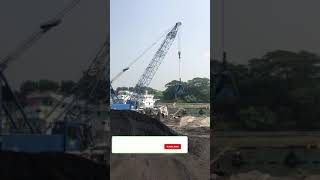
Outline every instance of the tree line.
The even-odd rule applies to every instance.
[[[175,80],[168,82],[165,86],[165,90],[162,91],[158,90],[148,87],[144,87],[142,91],[143,93],[147,90],[149,94],[153,94],[154,98],[158,99],[163,102],[175,102],[196,103],[209,103],[210,101],[210,82],[209,78],[204,78],[196,77],[191,80],[185,81],[180,82],[180,81]],[[119,87],[115,90],[117,91],[124,90],[134,91],[134,87]],[[177,86],[178,86],[181,85],[182,89],[181,93],[177,93]]]
[[[248,60],[248,64],[239,64],[227,63],[227,68],[231,73],[236,83],[239,94],[233,103],[226,106],[219,104],[212,109],[216,109],[215,116],[218,125],[226,122],[231,126],[228,128],[244,128],[254,130],[271,130],[284,129],[288,130],[292,129],[297,130],[316,129],[320,129],[320,112],[319,108],[320,104],[320,58],[317,54],[306,51],[295,52],[282,50],[268,52],[261,57]],[[213,87],[212,92],[214,92],[219,79],[219,74],[221,74],[223,66],[221,61],[213,60],[211,66],[211,70],[213,82]],[[214,95],[212,101],[216,101]]]
[[[150,87],[146,87],[142,88],[142,92],[148,91],[149,94],[153,94],[155,98],[163,102],[176,102],[197,103],[201,102],[206,103],[210,103],[210,80],[207,78],[200,78],[198,77],[191,80],[185,81],[180,82],[175,80],[171,81],[165,85],[165,90],[162,91],[154,89]],[[81,86],[75,88],[77,84],[74,81],[70,80],[61,81],[61,82],[49,80],[45,80],[33,81],[29,80],[22,83],[18,92],[20,96],[25,96],[33,92],[43,92],[50,91],[65,95],[70,95],[75,92],[82,92],[83,96],[89,96],[91,92],[88,86],[91,80],[82,80]],[[103,94],[107,94],[108,90],[106,86],[101,86],[103,87],[98,88],[98,93],[95,93],[95,95]],[[115,91],[126,90],[133,91],[135,87],[118,87]],[[176,90],[178,84],[182,85],[183,92],[177,95]],[[99,84],[105,84],[104,82]]]
[[[20,85],[19,92],[15,92],[23,99],[29,94],[35,92],[43,92],[50,91],[67,96],[72,95],[76,95],[78,98],[86,100],[93,103],[97,103],[101,101],[106,101],[109,97],[109,88],[107,84],[104,79],[99,79],[94,76],[85,75],[77,82],[70,80],[64,80],[59,82],[51,80],[45,80],[33,81],[29,80],[24,82]]]
[[[24,82],[20,85],[20,93],[24,95],[27,95],[33,92],[40,92],[51,91],[63,94],[70,94],[72,89],[76,84],[74,81],[70,80],[63,81],[59,82],[50,80],[45,80],[33,81],[29,80]]]

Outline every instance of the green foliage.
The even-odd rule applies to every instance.
[[[176,88],[179,83],[180,85],[180,81],[174,80],[166,84],[166,88],[164,92],[163,93],[163,100],[166,101],[172,101],[176,100],[179,102],[196,103],[205,102],[209,102],[210,100],[210,80],[207,78],[201,78],[197,77],[187,81],[188,82],[181,82],[182,87],[184,87],[184,93],[180,96],[178,96],[175,100],[176,94]]]
[[[196,97],[193,95],[188,95],[184,96],[184,98],[185,102],[190,103],[196,103],[197,101],[197,97]]]
[[[210,102],[210,80],[207,78],[195,78],[191,80],[188,80],[187,85],[186,91],[186,95],[193,96],[197,99],[196,100],[195,102]]]
[[[148,91],[148,94],[153,94],[155,99],[163,99],[163,92],[152,88],[150,87],[143,87],[142,90],[142,92]],[[134,91],[134,87],[117,87],[116,91],[119,92],[117,91],[125,90],[130,91]]]
[[[168,82],[165,86],[165,91],[161,91],[148,87],[141,88],[143,93],[147,90],[149,94],[153,94],[154,98],[162,100],[160,101],[170,102],[174,102],[172,101],[179,102],[192,103],[209,102],[210,100],[210,80],[207,78],[200,78],[198,77],[193,79],[186,82],[182,82],[175,80]],[[184,89],[184,93],[181,95],[176,95],[176,89],[178,84],[181,84]],[[134,87],[118,87],[115,91],[126,90],[133,91]]]
[[[176,87],[180,82],[176,80],[174,80],[170,82],[165,85],[165,89],[166,88],[163,93],[163,99],[161,100],[167,101],[171,101],[175,100],[175,97]],[[185,87],[187,86],[187,83],[183,82],[182,81],[182,86]],[[183,101],[181,97],[179,97],[180,101]]]
[[[163,92],[161,91],[156,90],[154,93],[154,98],[162,100],[160,99],[163,99]]]

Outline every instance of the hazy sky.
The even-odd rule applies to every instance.
[[[96,50],[108,35],[109,26],[109,5],[108,1],[102,0],[81,0],[80,4],[66,16],[61,25],[56,29],[48,33],[20,58],[9,65],[6,71],[7,77],[14,88],[17,88],[22,81],[29,80],[49,79],[56,80],[78,80],[81,75],[81,71],[86,68],[87,63],[94,54]],[[25,1],[17,0],[2,0],[0,4],[0,20],[1,24],[0,33],[0,57],[4,57],[23,40],[36,30],[41,23],[48,20],[65,7],[70,0],[29,0]]]
[[[304,49],[320,54],[320,23],[319,21],[320,13],[319,9],[320,5],[320,0],[232,0],[225,0],[225,37],[226,49],[230,61],[238,63],[245,63],[248,59],[261,56],[268,51],[279,49],[298,51]],[[212,10],[212,30],[213,56],[220,59],[221,55],[221,0],[212,1],[211,12]]]
[[[111,50],[110,76],[113,77],[125,67],[143,51],[159,38],[162,34],[174,25],[178,21],[182,21],[181,32],[181,46],[182,54],[181,73],[183,81],[189,80],[195,77],[209,77],[210,69],[209,65],[210,59],[210,0],[164,0],[160,1],[140,0],[111,0],[110,28]],[[165,89],[164,85],[169,81],[178,79],[178,54],[177,56],[178,47],[176,39],[156,74],[150,85],[152,87],[161,90]],[[156,44],[158,45],[150,50],[140,61],[133,65],[131,69],[121,76],[113,85],[114,87],[123,86],[134,86],[153,57],[160,44]]]

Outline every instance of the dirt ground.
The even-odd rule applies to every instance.
[[[126,155],[120,154],[111,154],[110,169],[110,180],[140,180],[144,179],[153,180],[206,180],[210,179],[210,130],[206,133],[202,132],[202,136],[197,135],[197,133],[191,133],[188,135],[189,141],[189,154],[151,154],[147,155],[145,154],[141,155],[127,154]],[[112,135],[175,135],[182,134],[186,131],[177,132],[178,128],[174,131],[161,121],[151,118],[148,116],[128,111],[111,111],[111,129]],[[196,127],[193,127],[194,132],[197,132]]]
[[[262,173],[258,171],[252,171],[245,173],[241,173],[227,177],[220,177],[216,175],[212,175],[211,179],[214,180],[318,180],[320,179],[320,175],[303,175],[287,176],[277,177],[269,175],[271,174]]]
[[[263,153],[266,157],[273,155],[281,157],[281,152],[279,149],[293,144],[301,146],[305,146],[309,144],[319,144],[319,132],[215,132],[215,134],[211,140],[211,156],[216,157],[221,154],[218,152],[223,152],[224,149],[228,149],[232,151],[236,151],[232,147],[244,146],[248,147],[252,146],[259,147],[261,152],[263,152],[262,148],[273,148],[276,150],[272,151],[268,150],[268,153]],[[250,165],[250,170],[242,170],[243,173],[239,173],[230,175],[229,172],[224,172],[227,174],[221,175],[219,171],[212,174],[211,179],[216,180],[249,180],[254,179],[261,180],[259,179],[268,180],[311,180],[320,179],[319,171],[304,167],[306,169],[300,168],[296,168],[292,169],[284,167],[278,167],[275,169],[266,169],[258,165],[252,168]],[[274,159],[270,158],[269,160],[281,160],[281,158]],[[311,155],[314,150],[315,149],[310,149]],[[214,171],[213,166],[210,170]],[[308,152],[308,150],[304,150],[303,152]],[[246,155],[248,158],[248,153]],[[222,158],[224,157],[220,156]]]
[[[7,180],[32,179],[55,180],[106,180],[110,178],[108,172],[109,167],[104,164],[98,164],[86,159],[74,155],[59,153],[33,153],[35,154],[12,152],[0,152],[0,157],[1,161],[0,166],[0,179]]]

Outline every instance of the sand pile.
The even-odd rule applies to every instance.
[[[200,117],[188,116],[184,116],[179,119],[179,123],[175,125],[171,126],[172,129],[181,134],[184,134],[190,136],[210,136],[210,117],[206,117],[204,116]],[[163,122],[166,124],[170,124],[170,122]]]
[[[187,126],[192,128],[193,127],[210,127],[210,117],[201,117],[187,116],[183,116],[185,117],[181,117],[180,122],[180,127],[185,127]]]
[[[0,179],[6,180],[27,179],[33,179],[56,180],[56,179],[63,180],[105,180],[109,179],[109,175],[108,166],[101,164],[97,164],[89,160],[74,155],[59,153],[41,153],[33,154],[13,152],[0,152],[0,157],[1,161],[0,166]]]

